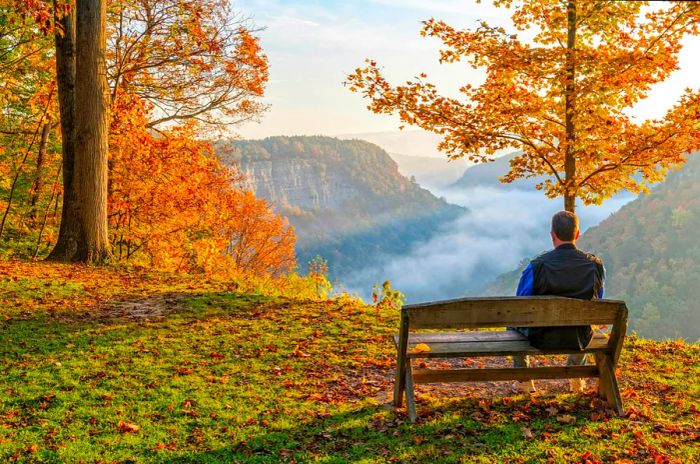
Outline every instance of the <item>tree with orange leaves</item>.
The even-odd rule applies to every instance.
[[[232,276],[247,274],[275,276],[294,267],[294,232],[283,218],[273,213],[268,204],[244,189],[241,177],[235,171],[220,164],[209,144],[194,138],[198,125],[194,122],[154,132],[146,126],[152,116],[153,106],[135,95],[119,92],[113,104],[114,116],[110,130],[110,157],[109,214],[110,236],[115,258],[121,261],[151,265],[166,270],[191,271],[195,270]]]
[[[150,127],[161,127],[165,124],[195,120],[207,126],[238,123],[258,116],[266,107],[259,101],[268,78],[268,61],[254,33],[252,23],[234,10],[232,0],[113,0],[108,6],[108,75],[113,99],[119,89],[132,93],[149,102],[158,110],[146,124]]]
[[[523,150],[511,162],[511,171],[501,180],[508,182],[521,177],[548,176],[538,187],[550,198],[563,195],[565,210],[574,211],[576,197],[586,204],[598,204],[615,193],[625,189],[635,192],[645,191],[648,184],[662,180],[668,171],[683,163],[686,155],[700,146],[700,92],[688,90],[662,119],[639,122],[625,112],[647,95],[651,86],[666,79],[678,66],[678,57],[684,36],[698,33],[700,4],[693,2],[676,2],[651,9],[647,2],[628,2],[589,0],[495,0],[495,6],[513,7],[512,21],[516,30],[533,32],[532,41],[524,41],[500,27],[493,27],[484,22],[474,30],[458,30],[435,18],[425,21],[421,35],[439,38],[445,45],[439,56],[441,64],[465,61],[476,69],[486,69],[486,81],[480,86],[464,85],[460,90],[463,99],[441,96],[425,74],[403,85],[393,86],[388,84],[374,60],[347,77],[350,90],[361,93],[370,100],[369,109],[377,113],[397,113],[402,121],[442,135],[443,139],[439,146],[451,159],[466,156],[474,162],[489,162],[497,151],[509,148]]]

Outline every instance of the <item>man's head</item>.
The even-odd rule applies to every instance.
[[[565,243],[575,243],[580,234],[579,225],[579,220],[575,213],[567,211],[559,211],[552,216],[551,237],[555,247]]]

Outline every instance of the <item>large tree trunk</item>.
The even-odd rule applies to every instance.
[[[566,54],[565,71],[565,78],[566,80],[564,92],[565,100],[565,172],[565,181],[564,206],[566,211],[575,212],[575,200],[577,195],[576,180],[576,160],[574,151],[576,136],[574,116],[576,111],[575,106],[575,73],[576,69],[575,54],[576,24],[576,4],[575,0],[569,0],[567,7],[567,29],[568,33]]]
[[[56,22],[62,31],[55,34],[56,58],[56,68],[62,140],[62,170],[63,182],[62,213],[60,227],[57,242],[47,259],[57,261],[72,261],[78,254],[78,250],[82,241],[82,230],[79,215],[79,207],[74,186],[75,136],[75,80],[76,74],[75,51],[75,9],[71,9],[68,15],[61,17],[56,16]],[[84,250],[80,254],[87,254]]]
[[[107,220],[108,137],[109,123],[109,112],[108,89],[106,75],[105,48],[106,0],[76,0],[76,51],[75,120],[76,125],[74,182],[80,206],[80,215],[86,254],[78,257],[78,261],[93,262],[101,261],[111,256],[108,237]]]
[[[64,155],[64,197],[61,227],[57,244],[48,259],[94,263],[110,257],[107,224],[107,174],[109,106],[108,100],[105,59],[105,34],[106,4],[104,0],[77,0],[74,12],[63,19],[65,34],[56,38],[57,52],[57,74],[59,82],[61,115]]]

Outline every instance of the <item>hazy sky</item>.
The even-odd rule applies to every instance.
[[[488,0],[478,5],[474,0],[362,0],[341,1],[320,0],[237,0],[237,7],[252,18],[258,26],[267,28],[261,32],[263,46],[269,57],[271,66],[270,82],[264,100],[272,106],[259,124],[250,123],[236,130],[244,138],[259,138],[274,135],[330,135],[390,131],[397,130],[399,123],[391,116],[370,114],[363,99],[342,86],[345,76],[364,63],[364,58],[372,58],[384,67],[387,77],[393,82],[402,82],[423,71],[445,92],[453,92],[462,84],[479,80],[479,73],[464,64],[438,65],[439,41],[419,36],[422,21],[433,16],[457,27],[473,28],[479,19],[505,26],[510,24],[508,10],[494,8]],[[700,73],[700,60],[691,58],[700,48],[700,38],[690,39],[681,56],[681,69],[671,79],[655,88],[652,96],[640,104],[635,113],[642,117],[660,116],[674,103],[685,87],[697,87]]]

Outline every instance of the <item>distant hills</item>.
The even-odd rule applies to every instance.
[[[444,153],[438,151],[437,147],[441,140],[439,135],[420,130],[406,130],[402,131],[393,131],[339,135],[338,139],[353,140],[361,140],[376,144],[387,152],[397,163],[401,174],[409,178],[414,177],[422,187],[443,189],[461,177],[470,164],[465,159],[449,160]]]
[[[394,153],[389,153],[392,159],[397,162],[399,171],[403,175],[409,178],[413,177],[422,187],[442,189],[449,186],[462,177],[468,166],[466,161],[462,159],[452,161],[444,157],[440,158],[421,156],[411,156]]]
[[[337,138],[344,140],[363,140],[377,145],[389,153],[399,153],[406,156],[421,157],[428,157],[440,159],[445,159],[445,155],[436,148],[442,139],[440,135],[422,130],[398,130],[390,131],[346,134],[337,135]]]
[[[466,170],[462,176],[449,186],[451,189],[460,189],[481,186],[496,187],[504,189],[534,189],[535,185],[543,181],[544,177],[538,177],[519,179],[511,183],[503,183],[499,181],[499,178],[507,174],[510,169],[510,161],[521,153],[519,152],[515,152],[497,157],[494,161],[475,165]]]
[[[630,311],[630,330],[644,337],[659,339],[683,337],[691,341],[700,340],[700,241],[700,156],[695,154],[690,156],[682,170],[670,174],[665,182],[657,186],[647,195],[641,195],[595,227],[588,229],[580,238],[579,247],[603,258],[607,272],[606,287],[606,298],[626,300]],[[513,294],[522,269],[529,260],[525,259],[519,269],[502,275],[478,293],[493,295]]]
[[[249,179],[250,187],[260,196],[269,200],[279,212],[287,216],[296,230],[298,262],[302,266],[318,254],[328,260],[331,278],[341,278],[344,274],[373,264],[389,255],[406,253],[414,243],[427,240],[441,224],[459,217],[465,212],[464,208],[449,204],[399,173],[398,165],[383,149],[369,142],[318,136],[300,136],[296,137],[273,137],[255,141],[219,142],[217,149],[222,159],[229,163],[237,163]]]

